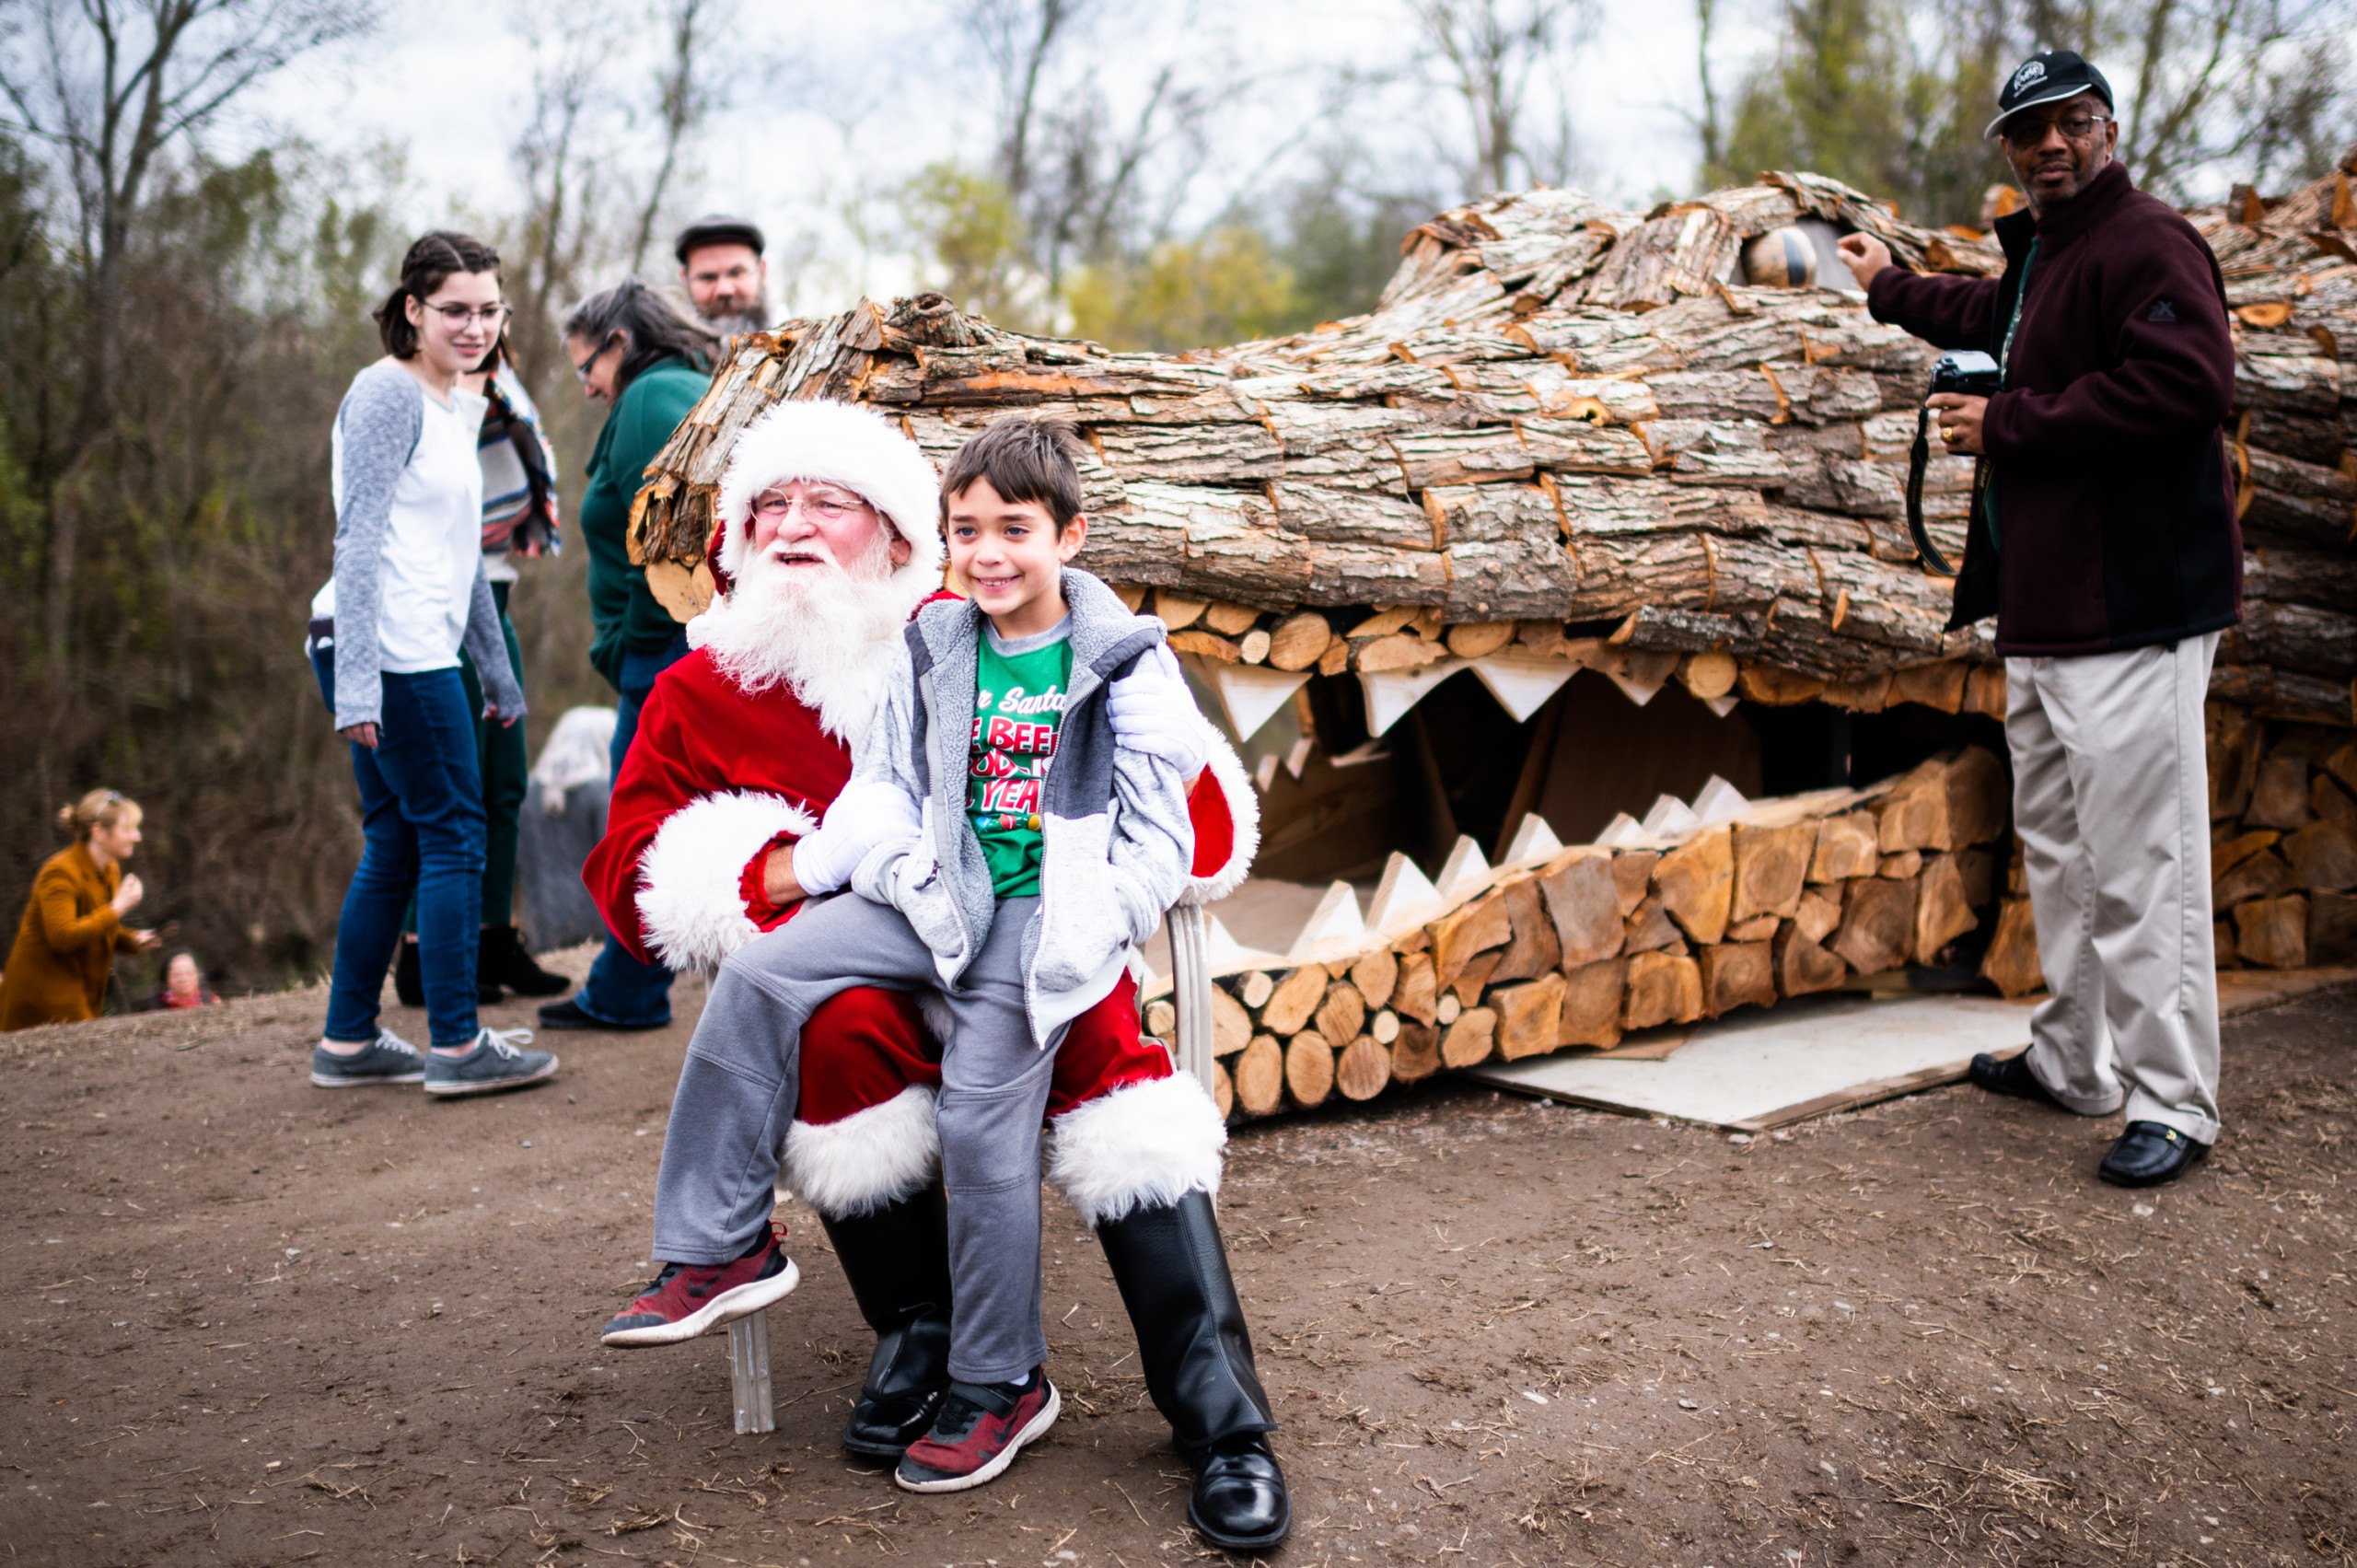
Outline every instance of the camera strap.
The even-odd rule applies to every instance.
[[[1934,575],[1953,577],[1956,572],[1930,537],[1924,522],[1922,501],[1930,452],[1928,435],[1930,410],[1927,404],[1919,407],[1918,425],[1910,451],[1905,502],[1908,526],[1920,560]]]

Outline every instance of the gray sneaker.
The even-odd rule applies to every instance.
[[[311,1081],[315,1086],[330,1088],[386,1084],[416,1084],[426,1077],[424,1060],[417,1048],[388,1030],[380,1029],[376,1040],[354,1053],[341,1054],[315,1045],[312,1060]]]
[[[456,1097],[497,1091],[530,1084],[552,1076],[560,1065],[554,1053],[517,1049],[533,1039],[530,1029],[501,1031],[484,1028],[479,1032],[473,1048],[467,1055],[456,1057],[428,1052],[424,1067],[424,1091],[430,1096]]]

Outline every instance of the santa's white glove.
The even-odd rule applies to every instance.
[[[862,860],[872,849],[894,840],[917,837],[923,827],[917,804],[900,787],[880,780],[853,781],[846,785],[826,811],[821,826],[795,843],[793,865],[795,879],[806,895],[830,894],[846,885]]]
[[[1119,745],[1153,755],[1171,764],[1182,778],[1191,779],[1203,768],[1211,750],[1208,726],[1199,711],[1173,652],[1161,644],[1137,661],[1131,674],[1112,682],[1109,689],[1109,714]]]

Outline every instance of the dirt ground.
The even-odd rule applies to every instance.
[[[1295,1493],[1291,1563],[1616,1563],[1627,1568],[1907,1562],[2264,1564],[2357,1563],[2357,1366],[2348,1163],[2357,1131],[2357,995],[2342,992],[2235,1020],[2226,1027],[2226,1138],[2203,1171],[2155,1195],[2104,1188],[2092,1170],[2116,1128],[1954,1087],[1755,1140],[1531,1103],[1449,1084],[1237,1132],[1221,1207]],[[9,1214],[0,1274],[17,1313],[0,1381],[0,1540],[12,1561],[55,1564],[386,1562],[958,1563],[1136,1568],[1209,1556],[1183,1525],[1186,1476],[1144,1395],[1118,1297],[1088,1234],[1051,1197],[1045,1288],[1063,1421],[999,1483],[957,1497],[912,1498],[832,1440],[863,1367],[867,1339],[814,1223],[793,1216],[804,1286],[772,1314],[779,1431],[732,1434],[724,1337],[669,1351],[607,1352],[593,1332],[647,1274],[647,1204],[684,1034],[558,1037],[566,1067],[553,1085],[487,1101],[431,1105],[415,1090],[317,1091],[305,1075],[322,1000],[315,993],[241,1002],[193,1023],[147,1016],[18,1034],[0,1041],[0,1144]]]

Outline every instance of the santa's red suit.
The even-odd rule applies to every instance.
[[[737,947],[794,915],[763,897],[768,854],[812,831],[850,777],[852,753],[880,703],[890,637],[942,580],[936,482],[921,451],[873,412],[824,402],[788,402],[771,411],[740,436],[720,493],[711,563],[723,598],[687,628],[692,651],[656,681],[611,795],[607,835],[585,865],[585,879],[616,937],[644,960],[711,973]],[[1097,1233],[1136,1329],[1149,1388],[1198,1475],[1190,1516],[1222,1545],[1260,1546],[1283,1537],[1284,1486],[1262,1434],[1273,1428],[1209,1200],[1218,1188],[1225,1129],[1203,1087],[1176,1072],[1163,1046],[1140,1037],[1134,977],[1074,1021],[1059,1048],[1049,1107],[1048,1178]],[[878,1345],[843,1440],[858,1452],[895,1456],[926,1427],[946,1387],[950,1295],[934,1104],[941,1052],[912,997],[853,988],[815,1011],[800,1033],[800,1101],[783,1150],[782,1179],[818,1213]],[[871,503],[911,553],[889,575],[905,598],[887,605],[872,658],[813,658],[825,671],[740,680],[745,624],[728,592],[747,556],[754,497],[795,478],[846,486]],[[1190,796],[1197,850],[1185,901],[1210,902],[1243,880],[1258,843],[1258,802],[1235,754],[1213,734],[1208,762]]]

